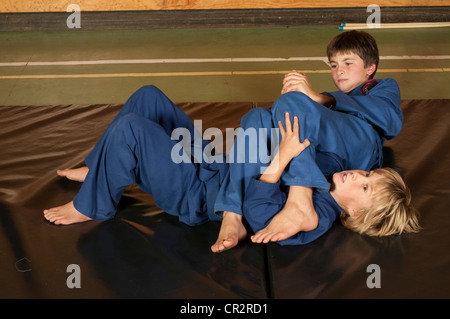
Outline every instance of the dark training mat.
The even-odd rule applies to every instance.
[[[220,223],[212,222],[196,227],[187,227],[155,206],[151,196],[132,186],[127,189],[120,203],[116,218],[105,222],[90,222],[66,226],[56,226],[44,220],[43,209],[65,204],[73,198],[81,184],[57,177],[55,169],[82,166],[84,158],[120,109],[118,105],[0,106],[0,298],[163,298],[167,299],[302,298],[450,298],[450,180],[450,131],[450,100],[410,100],[402,102],[405,119],[401,135],[385,144],[385,165],[394,167],[403,175],[413,194],[413,202],[420,212],[423,229],[420,233],[376,239],[355,234],[336,223],[328,233],[312,243],[304,246],[255,245],[247,239],[232,250],[214,255],[209,248],[217,239]],[[203,128],[216,127],[221,129],[237,127],[242,116],[252,107],[269,103],[178,103],[192,119],[203,119]],[[377,281],[381,287],[371,287]]]

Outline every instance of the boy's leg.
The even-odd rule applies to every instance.
[[[175,128],[184,128],[188,129],[191,135],[192,143],[194,138],[194,127],[189,117],[174,104],[164,93],[154,86],[149,85],[141,88],[132,94],[110,125],[97,144],[102,144],[105,137],[108,133],[108,131],[113,129],[122,117],[132,113],[140,116],[160,125],[163,130],[170,136]],[[97,157],[98,147],[94,147],[90,154],[86,157],[85,161],[88,167],[92,164],[92,158]]]
[[[266,243],[270,241],[280,241],[288,238],[301,231],[309,231],[316,228],[319,220],[314,208],[312,197],[312,188],[308,187],[294,185],[289,187],[289,192],[287,200],[283,208],[272,218],[267,226],[260,230],[251,238],[253,242],[260,243]]]
[[[363,120],[351,115],[333,111],[313,101],[304,94],[297,92],[291,92],[283,95],[277,100],[271,108],[274,122],[280,120],[284,123],[285,112],[289,112],[292,117],[296,115],[299,117],[299,128],[300,140],[309,139],[311,145],[297,157],[292,160],[282,179],[284,184],[313,187],[328,191],[329,185],[315,161],[315,151],[320,151],[333,153],[342,157],[344,169],[356,169],[369,170],[379,162],[380,141],[376,132],[370,124]]]
[[[116,126],[119,120],[126,115],[133,114],[139,115],[155,123],[158,123],[163,130],[169,135],[176,128],[181,127],[187,129],[190,133],[192,143],[194,136],[194,128],[188,116],[183,112],[157,88],[153,86],[144,86],[135,92],[127,101],[93,149],[85,160],[86,166],[82,168],[58,170],[58,175],[77,181],[84,182],[89,169],[87,168],[95,165],[102,147],[106,138],[109,134]],[[59,218],[61,210],[58,208],[51,209],[51,213],[57,212]],[[71,221],[65,219],[65,223]],[[73,208],[74,213],[78,212]],[[70,220],[79,220],[78,218]],[[201,141],[196,144],[201,144]]]
[[[145,191],[153,195],[156,204],[168,213],[178,216],[181,221],[191,225],[199,224],[208,221],[205,205],[205,192],[204,183],[197,178],[197,166],[191,162],[176,164],[173,159],[172,148],[176,144],[160,125],[135,114],[128,114],[120,118],[114,127],[106,133],[101,143],[98,144],[96,156],[92,158],[92,164],[81,188],[73,202],[75,209],[86,217],[97,220],[105,220],[114,216],[116,208],[125,187],[136,182]]]
[[[251,178],[259,175],[270,162],[271,150],[277,146],[272,144],[272,133],[277,134],[274,143],[278,138],[278,134],[271,129],[274,128],[271,112],[267,109],[263,108],[256,108],[251,110],[241,119],[240,128],[238,129],[234,143],[227,158],[229,165],[229,170],[225,179],[220,189],[215,206],[215,211],[229,211],[241,215],[243,214],[242,209],[243,198],[245,190]]]
[[[238,241],[246,237],[247,232],[242,223],[242,208],[244,192],[251,178],[260,174],[264,166],[268,166],[271,154],[269,151],[272,145],[271,141],[272,115],[267,109],[261,108],[251,109],[242,119],[240,127],[228,158],[229,168],[227,175],[219,191],[215,206],[215,211],[219,212],[223,211],[223,219],[220,232],[217,241],[211,248],[213,252],[220,252],[231,248],[237,245]],[[259,128],[265,128],[261,132]]]

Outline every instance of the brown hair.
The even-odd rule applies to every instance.
[[[353,231],[371,236],[385,236],[404,233],[418,232],[421,228],[418,221],[418,212],[413,206],[411,202],[411,192],[399,174],[391,168],[375,169],[375,172],[384,176],[375,186],[377,191],[372,200],[372,206],[362,210],[354,217],[350,217],[345,211],[341,215],[342,224]]]
[[[379,53],[376,41],[369,33],[362,31],[352,30],[341,33],[333,38],[329,43],[327,47],[327,55],[329,60],[338,53],[355,53],[363,60],[365,68],[372,64],[376,65],[375,71],[371,74],[369,78],[372,79],[377,71],[379,60]]]

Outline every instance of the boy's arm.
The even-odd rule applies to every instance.
[[[382,137],[389,139],[396,137],[400,133],[403,122],[403,115],[400,106],[400,91],[396,81],[390,78],[380,80],[368,93],[364,94],[357,91],[347,94],[341,91],[331,92],[326,94],[334,97],[336,101],[334,110],[347,113],[352,114],[364,119],[376,128]]]
[[[328,107],[330,106],[334,106],[336,102],[335,98],[332,96],[318,93],[312,89],[312,87],[305,75],[294,70],[286,75],[283,81],[283,87],[281,93],[282,94],[293,91],[299,92],[303,93],[316,102],[323,105]]]
[[[399,106],[401,101],[400,96],[400,91],[397,83],[394,79],[390,78],[382,80],[367,92],[363,94],[356,90],[348,94],[341,91],[331,92],[324,94],[319,94],[313,90],[306,76],[296,71],[292,71],[286,75],[283,81],[283,85],[282,94],[293,91],[302,92],[314,101],[327,107],[334,106],[334,110],[347,113],[352,114],[364,119],[376,128],[382,137],[389,139],[396,137],[400,133],[403,122],[403,115]]]
[[[259,179],[264,182],[273,183],[277,183],[286,167],[292,159],[300,154],[304,149],[310,145],[309,139],[305,139],[302,143],[299,139],[299,125],[297,116],[294,117],[294,123],[292,128],[292,126],[289,113],[285,112],[286,129],[285,130],[281,121],[278,123],[281,136],[281,140],[278,151],[274,158]]]

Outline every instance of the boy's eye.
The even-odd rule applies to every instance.
[[[366,192],[368,188],[367,184],[366,186],[365,184],[363,187],[364,192]]]

